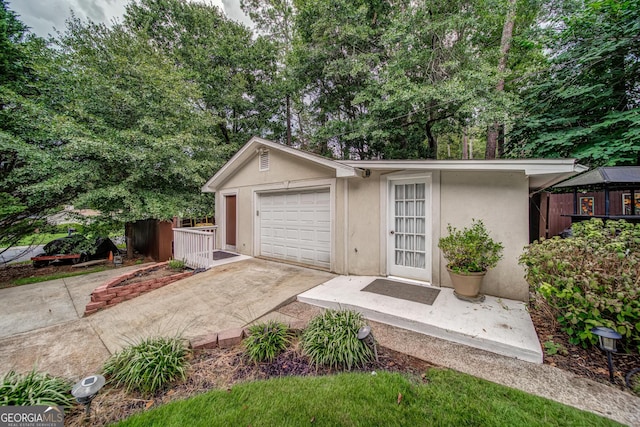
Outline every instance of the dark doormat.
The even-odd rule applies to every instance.
[[[237,254],[221,251],[214,251],[213,254],[213,259],[214,261],[224,259],[234,257],[239,255]]]
[[[440,291],[439,289],[422,286],[418,286],[386,279],[377,279],[361,290],[364,291],[415,302],[423,304],[432,305]]]

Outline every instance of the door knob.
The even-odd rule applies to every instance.
[[[396,233],[392,230],[391,232],[390,230],[390,234],[393,235]]]

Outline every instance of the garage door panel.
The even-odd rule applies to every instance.
[[[317,251],[316,254],[318,261],[322,263],[329,264],[330,264],[330,252],[328,251]]]
[[[330,215],[330,197],[329,190],[324,191],[280,193],[274,194],[264,194],[260,196],[260,217],[261,255],[329,268],[330,264],[330,230],[331,226]]]
[[[313,244],[316,240],[315,235],[316,237],[316,232],[313,230],[300,230],[299,236],[301,241],[309,244]]]
[[[294,222],[298,221],[299,216],[299,212],[294,210],[292,211],[287,211],[283,213],[284,219],[288,222]]]
[[[312,250],[304,249],[300,249],[300,254],[302,262],[307,263],[315,263],[315,262],[317,258],[317,252]]]
[[[321,244],[326,244],[330,243],[330,233],[328,232],[317,231],[316,234],[316,241]]]

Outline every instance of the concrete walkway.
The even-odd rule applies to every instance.
[[[640,426],[640,398],[614,387],[577,376],[569,372],[548,365],[529,362],[501,355],[374,321],[369,321],[376,340],[384,347],[419,358],[437,366],[453,369],[471,375],[600,415],[630,426]],[[283,321],[307,321],[321,312],[322,308],[300,302],[294,302],[267,315],[263,319],[275,319]]]
[[[487,296],[483,303],[471,303],[462,301],[455,297],[451,288],[436,288],[440,291],[432,306],[364,291],[361,290],[378,278],[366,276],[339,276],[298,296],[299,301],[327,308],[348,308],[356,310],[364,314],[366,318],[454,342],[535,363],[542,363],[543,355],[535,329],[524,303],[506,299]]]
[[[97,371],[109,356],[130,342],[142,337],[181,335],[188,339],[211,332],[242,326],[271,311],[285,301],[294,299],[296,295],[334,277],[330,273],[261,260],[236,257],[220,261],[216,267],[97,313],[85,318],[81,317],[92,290],[108,279],[133,268],[110,270],[94,274],[0,290],[0,376],[10,370],[25,372],[36,366],[40,370],[75,380]]]

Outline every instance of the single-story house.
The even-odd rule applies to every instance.
[[[482,290],[484,294],[525,301],[528,297],[528,287],[518,258],[529,241],[529,195],[587,169],[570,159],[524,160],[391,160],[335,161],[254,136],[203,187],[203,192],[215,192],[217,235],[216,247],[248,255],[307,265],[345,275],[390,276],[416,280],[439,286],[450,286],[446,263],[437,246],[440,237],[446,235],[448,223],[458,228],[469,225],[474,218],[483,220],[493,238],[504,243],[504,259],[487,276]]]

